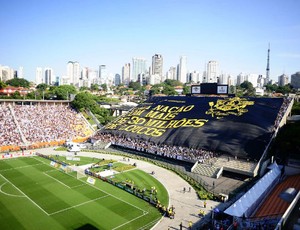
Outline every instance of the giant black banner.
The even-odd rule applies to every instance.
[[[281,106],[283,102],[283,98],[267,98],[211,97],[154,97],[134,109],[124,116],[118,118],[106,126],[103,132],[120,135],[132,138],[136,138],[160,144],[183,146],[191,148],[196,148],[221,152],[244,158],[259,159],[269,141],[274,130],[274,124]]]

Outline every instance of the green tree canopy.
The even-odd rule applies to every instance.
[[[5,83],[8,85],[16,87],[20,87],[29,88],[30,86],[30,82],[25,79],[21,78],[12,78],[14,79],[7,80]]]
[[[255,96],[255,89],[252,84],[252,83],[248,81],[244,81],[240,86],[240,87],[243,91],[243,94],[246,96]]]
[[[141,89],[141,85],[140,82],[136,81],[138,82],[134,82],[132,81],[130,82],[128,87],[133,89],[134,91],[139,90]]]
[[[38,85],[37,84],[36,89],[43,91],[46,91],[48,88],[50,86],[44,83],[42,83]]]
[[[174,88],[173,86],[165,84],[163,88],[162,93],[166,95],[177,95],[177,93]]]
[[[167,79],[163,82],[166,84],[174,87],[175,86],[182,86],[183,84],[179,81],[177,80]]]
[[[6,84],[4,82],[0,81],[0,89],[7,87],[6,86]]]
[[[96,117],[99,121],[100,123],[105,124],[112,120],[109,110],[108,110],[104,108],[100,108],[99,104],[96,102],[101,99],[100,98],[91,94],[87,92],[81,92],[76,95],[74,100],[71,103],[73,107],[80,111],[87,109],[91,111]]]
[[[94,107],[96,103],[95,98],[93,95],[87,92],[81,92],[76,95],[74,101],[73,99],[72,103],[71,103],[73,107],[79,110],[86,108],[88,109],[92,109],[93,105]]]
[[[106,92],[108,89],[107,84],[105,83],[100,85],[102,86],[101,87],[103,90],[104,91]]]
[[[97,84],[91,84],[91,90],[94,91],[98,91],[99,89],[99,85]]]
[[[191,93],[191,86],[189,86],[185,84],[183,88],[183,94],[185,95]]]
[[[71,85],[61,85],[59,86],[51,86],[48,93],[50,98],[53,97],[54,97],[58,100],[65,100],[69,99],[69,95],[72,94],[76,94],[77,92],[75,86]]]

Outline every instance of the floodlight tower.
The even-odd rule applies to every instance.
[[[270,74],[270,62],[269,64],[270,58],[270,44],[269,42],[268,51],[267,61],[266,74],[266,84],[268,84],[270,79],[269,80]]]

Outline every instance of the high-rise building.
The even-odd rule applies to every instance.
[[[247,76],[246,74],[245,80],[251,83],[252,83],[253,88],[254,87],[257,87],[258,83],[258,81],[259,75],[257,74],[248,74]]]
[[[283,86],[287,85],[289,81],[289,77],[287,75],[283,74],[279,76],[278,79],[278,84],[279,86]]]
[[[178,80],[182,83],[186,83],[187,81],[187,57],[185,56],[181,56],[180,58],[179,69],[179,73]]]
[[[222,75],[221,73],[217,79],[217,83],[220,84],[228,84],[228,75],[224,73]]]
[[[161,77],[163,76],[163,59],[162,55],[158,54],[155,54],[152,58],[152,69],[151,74],[153,75],[157,75]]]
[[[100,65],[99,68],[99,84],[104,84],[106,81],[108,76],[107,73],[106,65]]]
[[[296,89],[300,89],[300,72],[296,72],[296,73],[291,75],[291,86]]]
[[[177,79],[176,76],[177,75],[176,72],[176,67],[172,67],[174,66],[170,67],[166,74],[166,79],[176,80]]]
[[[210,83],[215,83],[217,82],[217,78],[219,75],[219,66],[217,61],[209,61],[207,65],[207,82]]]
[[[122,83],[125,83],[123,84],[128,85],[130,81],[130,63],[126,63],[122,68]]]
[[[238,86],[242,84],[245,80],[245,74],[243,73],[241,73],[237,76],[237,80],[236,85]]]
[[[119,85],[121,84],[121,78],[120,74],[115,74],[114,85],[118,86]]]
[[[230,86],[233,86],[234,85],[234,81],[232,77],[229,75],[228,78],[228,82],[226,83]]]
[[[188,76],[188,82],[197,83],[199,82],[200,74],[198,71],[194,71],[188,74],[189,78]]]
[[[36,85],[38,85],[44,83],[43,72],[43,71],[41,67],[37,67],[36,70]]]
[[[14,69],[13,69],[8,66],[1,66],[0,64],[0,80],[4,82],[6,81],[14,78]]]
[[[74,61],[69,61],[67,65],[67,75],[70,80],[70,84],[71,84],[78,87],[79,85],[79,81],[81,73],[80,68],[80,66],[78,62],[77,61],[73,62]]]
[[[18,72],[18,78],[24,78],[24,68],[21,66],[20,65]]]
[[[144,74],[147,73],[146,59],[142,58],[135,58],[135,56],[132,60],[133,64],[132,77],[130,80],[135,82],[140,78],[138,77]]]
[[[52,68],[45,68],[45,78],[44,83],[48,85],[52,85],[52,82],[55,80],[53,76],[54,76]]]

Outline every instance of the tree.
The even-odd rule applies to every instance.
[[[79,90],[80,91],[85,91],[89,90],[89,88],[85,86],[81,86]]]
[[[50,86],[44,83],[40,83],[42,84],[37,85],[36,88],[37,89],[41,91],[46,91],[48,88]]]
[[[191,87],[185,84],[183,88],[183,92],[181,92],[185,95],[192,93],[191,92]]]
[[[252,83],[248,81],[244,81],[240,86],[243,90],[243,94],[246,96],[255,96],[255,89],[252,84]]]
[[[150,90],[150,94],[153,95],[161,93],[161,92],[163,89],[164,84],[156,84],[152,86]]]
[[[166,95],[177,95],[177,93],[174,88],[175,87],[166,84],[163,88],[162,93]]]
[[[102,84],[101,83],[101,88],[104,89],[102,90],[106,92],[108,88],[106,83]]]
[[[6,86],[6,84],[4,82],[0,81],[0,89],[7,87]]]
[[[25,79],[15,78],[12,79],[8,80],[5,83],[8,85],[16,87],[20,87],[29,88],[30,86],[30,82]]]
[[[11,98],[16,99],[22,99],[22,96],[21,96],[19,91],[15,91],[11,96]]]
[[[130,82],[128,87],[133,89],[134,91],[139,90],[140,90],[141,86],[140,82],[136,81],[138,82],[134,82],[132,81]]]
[[[100,123],[105,124],[112,120],[109,110],[108,110],[104,108],[100,108],[99,104],[96,101],[100,99],[98,97],[91,94],[87,92],[81,92],[76,95],[74,100],[71,103],[73,107],[80,111],[87,109],[89,110],[96,116]]]
[[[268,84],[265,86],[267,91],[270,92],[275,92],[277,90],[278,86],[275,84],[270,85],[272,84],[270,84]]]
[[[167,79],[163,82],[166,84],[172,86],[182,86],[183,84],[179,81],[177,80]]]
[[[56,98],[58,100],[65,100],[69,99],[69,95],[72,94],[76,94],[77,92],[75,86],[71,85],[61,85],[59,86],[51,86],[47,95],[47,97],[52,98]]]
[[[99,85],[97,84],[91,84],[91,90],[94,91],[98,91],[99,89]]]
[[[96,103],[96,101],[94,99],[93,95],[87,92],[82,92],[77,94],[71,104],[72,104],[72,106],[78,110],[82,110],[82,109],[86,108],[91,110],[92,108]]]

